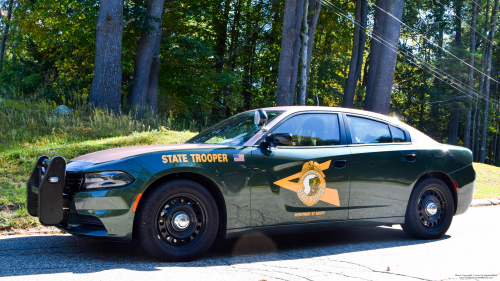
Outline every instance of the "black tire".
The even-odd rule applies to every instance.
[[[405,233],[414,238],[421,239],[436,239],[440,238],[446,233],[450,226],[454,215],[454,204],[453,197],[449,189],[443,181],[435,178],[428,178],[419,183],[413,190],[408,203],[405,219],[405,223],[401,225]],[[436,207],[434,212],[434,206]]]
[[[136,214],[135,233],[143,248],[156,258],[166,261],[190,261],[198,258],[208,250],[215,240],[219,225],[219,216],[216,202],[208,191],[198,183],[186,180],[175,180],[160,185],[142,199]],[[173,223],[176,216],[178,224]]]

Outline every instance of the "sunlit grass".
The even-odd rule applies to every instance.
[[[473,165],[476,172],[476,185],[474,194],[474,198],[479,199],[493,198],[494,199],[500,199],[500,167],[493,166],[485,164],[478,163],[474,163]]]
[[[19,228],[25,228],[39,225],[38,220],[29,216],[26,210],[26,182],[37,158],[42,155],[53,156],[62,156],[69,160],[78,156],[102,150],[126,146],[182,143],[196,134],[188,131],[170,131],[169,127],[176,127],[171,118],[158,118],[147,114],[138,119],[131,114],[114,114],[104,110],[94,109],[87,106],[74,106],[72,114],[62,115],[55,112],[56,105],[42,100],[24,98],[14,99],[1,98],[0,107],[0,229]]]
[[[196,134],[189,132],[164,131],[158,130],[149,132],[135,133],[125,136],[100,139],[69,143],[38,143],[36,144],[26,143],[16,148],[7,149],[0,152],[0,210],[3,210],[0,222],[0,229],[2,226],[19,227],[28,227],[38,225],[38,221],[28,216],[26,209],[26,182],[37,158],[41,155],[47,155],[51,157],[59,155],[69,159],[82,155],[102,150],[127,146],[165,144],[173,144],[182,143]]]

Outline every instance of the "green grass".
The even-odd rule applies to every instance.
[[[487,198],[500,199],[500,167],[493,166],[485,164],[478,163],[474,163],[473,165],[476,172],[476,184],[474,196],[475,199],[485,199]]]
[[[42,155],[54,156],[59,155],[69,159],[96,151],[126,146],[182,143],[196,134],[186,130],[181,132],[167,129],[176,127],[171,118],[156,118],[147,114],[139,118],[129,114],[116,115],[109,112],[73,104],[73,114],[67,115],[56,114],[54,110],[56,105],[39,99],[31,98],[6,99],[0,96],[0,141],[0,229],[38,227],[38,220],[29,216],[26,210],[26,182],[37,158]]]
[[[69,143],[49,143],[41,145],[31,144],[23,144],[21,147],[0,151],[0,207],[3,211],[2,216],[5,218],[0,219],[0,227],[17,227],[24,228],[38,225],[38,221],[27,214],[25,201],[26,191],[26,187],[25,183],[33,167],[35,160],[41,155],[49,155],[50,157],[58,155],[71,159],[84,154],[107,149],[126,146],[164,144],[171,144],[182,143],[196,134],[189,132],[164,131],[159,130],[150,132],[134,133],[127,136],[123,136]]]

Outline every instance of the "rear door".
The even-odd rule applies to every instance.
[[[346,144],[345,131],[342,120],[342,116],[334,113],[301,113],[289,117],[275,126],[270,133],[290,133],[293,137],[292,146],[279,146],[275,151],[256,147],[252,150],[251,206],[252,226],[259,226],[320,221],[329,221],[346,220],[348,215],[349,187],[350,153]]]
[[[351,179],[349,220],[356,219],[392,217],[405,215],[408,199],[411,193],[412,185],[422,172],[422,155],[416,146],[412,144],[408,132],[392,124],[379,120],[363,116],[346,114],[346,123],[347,140],[351,155]]]

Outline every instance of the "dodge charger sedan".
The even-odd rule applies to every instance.
[[[248,111],[234,116],[202,132],[184,144],[126,147],[107,150],[81,156],[68,162],[61,156],[39,158],[27,184],[28,211],[33,216],[37,216],[42,224],[55,226],[75,235],[130,243],[134,237],[151,255],[166,261],[186,261],[195,259],[207,251],[216,238],[233,237],[255,229],[262,233],[281,233],[329,230],[350,227],[376,226],[400,224],[408,235],[417,239],[438,239],[446,233],[454,216],[466,212],[472,200],[475,182],[471,151],[465,148],[440,144],[417,130],[390,117],[366,111],[324,107],[275,107]]]

